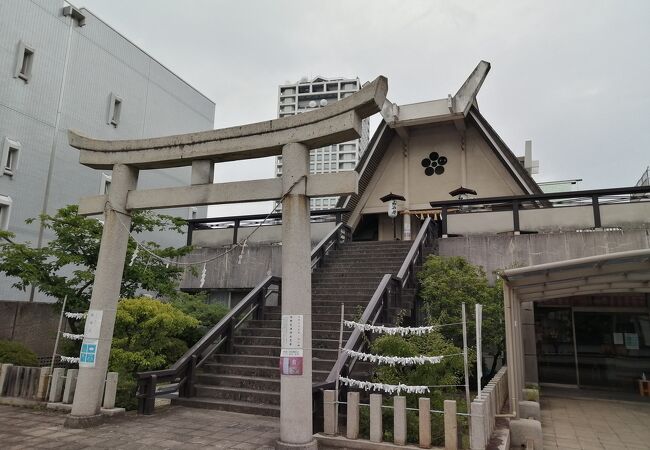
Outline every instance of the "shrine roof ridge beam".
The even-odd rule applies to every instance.
[[[161,209],[196,206],[278,200],[283,196],[282,178],[267,179],[187,186],[129,191],[127,195],[126,211],[138,210]],[[315,197],[330,195],[348,195],[355,194],[358,189],[358,173],[353,171],[328,174],[312,174],[307,177],[306,190],[306,196]],[[85,216],[103,214],[108,199],[106,195],[95,196],[82,198],[79,203],[79,214]]]
[[[310,148],[317,148],[359,138],[361,131],[361,120],[380,111],[387,95],[388,85],[386,77],[380,76],[359,91],[330,105],[312,111],[277,119],[235,127],[147,139],[125,140],[95,140],[69,129],[68,136],[70,145],[80,150],[80,163],[94,169],[111,169],[114,164],[124,164],[143,169],[189,166],[193,160],[209,160],[217,162],[256,158],[280,155],[284,145],[291,143],[300,143]]]

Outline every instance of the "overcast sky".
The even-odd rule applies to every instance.
[[[399,104],[424,101],[453,94],[482,58],[493,66],[478,96],[480,110],[516,155],[523,154],[524,140],[533,139],[533,158],[541,160],[538,181],[582,178],[581,189],[634,185],[650,162],[650,1],[538,1],[420,1],[408,0],[334,1],[100,0],[78,0],[78,5],[86,7],[206,95],[216,103],[215,128],[276,118],[277,85],[307,75],[358,77],[364,82],[384,74],[389,80],[389,99]],[[272,162],[216,168],[220,181],[273,176]]]

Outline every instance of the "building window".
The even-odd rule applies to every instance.
[[[9,196],[0,195],[0,230],[7,230],[9,225],[10,212],[12,204],[12,200]]]
[[[19,78],[23,80],[27,83],[31,77],[34,57],[35,51],[32,47],[26,44],[21,40],[18,45],[17,55],[16,60],[16,65],[14,75],[15,78]]]
[[[2,159],[2,173],[10,176],[14,175],[16,171],[18,166],[19,158],[21,147],[20,143],[7,138],[5,138],[2,147],[0,154]]]
[[[107,123],[116,127],[117,127],[120,121],[121,112],[123,100],[112,92],[110,96],[109,105],[108,118]]]
[[[108,195],[109,193],[112,180],[112,176],[104,173],[102,173],[101,176],[100,186],[99,191],[100,195]]]

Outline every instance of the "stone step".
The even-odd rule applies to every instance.
[[[234,374],[228,374],[203,372],[197,374],[197,384],[204,385],[254,390],[280,392],[280,382],[279,371],[277,368],[278,377],[257,377]]]
[[[262,403],[252,403],[230,400],[225,400],[207,397],[195,397],[188,398],[176,398],[172,400],[172,404],[196,408],[210,409],[248,414],[268,416],[279,417],[280,413],[280,409],[278,405],[274,405]]]
[[[352,272],[344,271],[332,273],[325,271],[323,272],[314,272],[312,275],[312,284],[315,283],[329,282],[346,283],[358,282],[363,283],[375,283],[375,285],[383,278],[383,274],[370,275],[366,274],[360,276]]]
[[[277,360],[280,354],[280,346],[245,345],[235,344],[234,349],[235,354],[243,355],[271,356],[276,357],[276,364],[278,363]],[[314,348],[312,351],[313,358],[324,359],[334,361],[337,357],[338,351],[336,348],[332,349]]]
[[[200,397],[214,398],[218,399],[256,404],[276,405],[280,405],[280,391],[266,391],[251,389],[233,388],[199,384],[195,384],[196,395]]]
[[[200,374],[205,376],[213,374],[220,375],[242,377],[257,378],[269,380],[270,379],[280,379],[280,375],[279,371],[277,358],[274,358],[275,366],[271,367],[256,365],[231,364],[216,362],[207,362],[202,365]],[[210,384],[206,381],[202,382],[206,384]]]
[[[206,363],[201,366],[207,372],[215,373],[228,372],[233,372],[221,367],[232,366],[259,367],[262,371],[259,376],[263,373],[265,377],[272,373],[266,369],[271,369],[277,373],[279,369],[279,348],[278,350],[278,356],[270,355],[221,354],[218,354],[213,356],[211,361]],[[319,370],[330,371],[338,355],[338,352],[331,352],[331,358],[312,357],[312,366],[314,370]],[[243,372],[248,369],[242,369]]]
[[[235,346],[271,346],[280,348],[281,342],[281,336],[274,337],[272,336],[235,336]],[[338,349],[338,340],[334,339],[317,339],[312,336],[312,348],[317,349]]]
[[[275,337],[279,338],[281,335],[281,328],[243,328],[237,332],[241,336],[254,336]],[[339,335],[339,329],[323,330],[312,330],[312,339],[338,339]],[[344,339],[347,339],[352,332],[344,329]],[[316,322],[313,326],[319,325]]]

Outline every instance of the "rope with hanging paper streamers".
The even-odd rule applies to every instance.
[[[80,358],[79,357],[59,356],[60,357],[60,361],[66,363],[78,364],[80,360]]]
[[[398,393],[398,395],[403,392],[409,394],[422,394],[429,393],[429,388],[426,386],[410,386],[402,384],[394,385],[362,381],[339,376],[339,381],[347,386],[361,389],[365,391],[384,392],[390,394]]]
[[[438,364],[447,356],[456,356],[456,354],[452,355],[430,356],[425,356],[423,355],[411,357],[406,357],[388,356],[371,354],[359,352],[349,349],[344,349],[344,352],[348,354],[351,357],[356,358],[362,361],[368,361],[374,363],[384,364],[392,366],[399,365],[408,366],[428,364]]]
[[[71,340],[82,340],[84,339],[84,335],[82,334],[73,334],[71,333],[63,332],[62,335],[65,338]]]
[[[87,315],[87,313],[79,312],[65,312],[64,314],[66,318],[68,318],[78,320],[84,319]]]
[[[308,176],[304,175],[295,181],[283,195],[267,215],[253,230],[247,237],[224,252],[207,259],[199,261],[185,262],[177,261],[160,256],[138,241],[132,232],[122,221],[119,217],[119,213],[128,216],[130,215],[113,207],[108,200],[105,204],[105,209],[111,210],[118,213],[117,218],[121,226],[128,232],[129,236],[136,244],[136,248],[128,266],[132,266],[138,254],[139,248],[152,257],[167,265],[171,264],[177,266],[183,266],[190,267],[208,263],[218,259],[230,253],[239,247],[245,247],[248,240],[252,235],[258,231],[269,218],[274,213],[285,198],[290,194],[294,187],[304,179],[306,180]]]
[[[417,327],[387,327],[383,325],[379,325],[363,324],[352,321],[344,320],[344,325],[349,328],[355,328],[363,332],[368,331],[370,332],[391,335],[398,335],[402,336],[409,335],[416,335],[420,336],[436,330],[444,326],[459,325],[463,322],[429,326]]]

